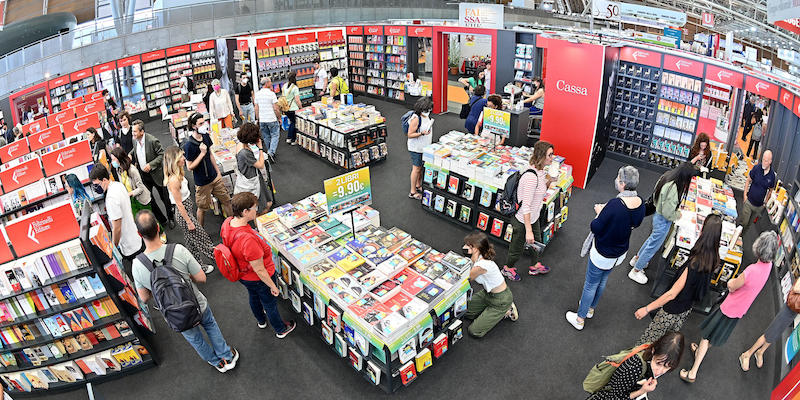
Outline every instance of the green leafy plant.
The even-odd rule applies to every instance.
[[[451,68],[457,68],[460,66],[461,52],[461,44],[459,39],[457,35],[451,35],[449,40],[448,57],[448,66]]]

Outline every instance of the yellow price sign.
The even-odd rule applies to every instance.
[[[485,107],[483,111],[483,118],[484,130],[490,133],[505,137],[510,137],[510,112],[491,108]]]

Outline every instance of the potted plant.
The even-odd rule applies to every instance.
[[[450,75],[458,75],[460,63],[461,55],[460,47],[461,45],[459,40],[457,36],[450,36],[448,55],[448,63],[450,70]]]

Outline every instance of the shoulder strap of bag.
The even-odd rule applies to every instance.
[[[636,347],[627,355],[621,360],[619,362],[607,361],[609,364],[613,366],[618,368],[619,366],[632,357],[645,350],[652,346],[651,345],[650,343],[646,343]]]
[[[166,245],[166,250],[164,259],[161,261],[170,266],[173,258],[174,250],[176,245],[174,243],[170,243]],[[154,269],[154,265],[151,259],[147,257],[143,252],[137,255],[136,259],[145,266],[151,273]]]

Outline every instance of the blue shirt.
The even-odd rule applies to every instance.
[[[617,258],[626,253],[629,247],[629,241],[632,229],[638,227],[642,222],[645,216],[645,211],[644,202],[638,207],[630,210],[620,198],[614,198],[608,202],[597,217],[591,222],[590,227],[595,236],[594,246],[600,255],[607,258]]]
[[[765,174],[760,162],[750,170],[749,176],[752,181],[747,194],[747,199],[754,207],[760,207],[764,205],[767,192],[775,186],[776,182],[776,177],[774,171],[770,168],[769,172]]]
[[[472,96],[469,103],[471,106],[470,112],[467,117],[465,122],[465,126],[467,133],[473,134],[479,117],[487,103],[487,99],[476,97],[478,96]]]
[[[204,186],[213,182],[217,176],[217,171],[211,159],[211,150],[212,142],[209,135],[202,135],[202,142],[199,142],[192,136],[187,137],[184,142],[183,147],[186,160],[191,163],[200,155],[200,144],[205,143],[208,149],[199,165],[193,171],[194,182],[196,186]]]

